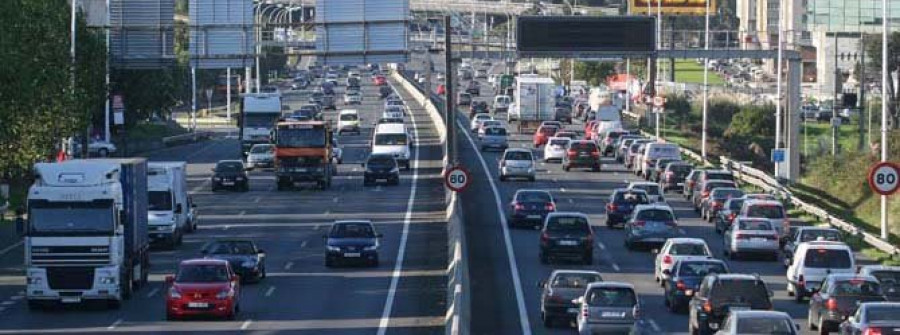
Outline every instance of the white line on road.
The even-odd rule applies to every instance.
[[[159,288],[154,288],[154,289],[150,291],[147,295],[148,298],[152,297],[157,293],[159,292]]]
[[[598,247],[602,250],[606,250],[606,246],[601,242],[598,242]]]
[[[403,267],[405,251],[417,192],[416,189],[419,176],[420,143],[415,143],[413,155],[413,172],[410,189],[410,195],[407,202],[407,208],[404,221],[398,253],[396,258],[394,270],[388,292],[378,330],[377,335],[384,335],[388,329],[392,308]],[[411,121],[413,130],[413,141],[418,142],[418,130],[415,113],[410,112]],[[398,90],[391,85],[395,92]]]
[[[275,288],[274,286],[270,286],[265,293],[265,297],[270,297],[275,290]]]
[[[321,225],[317,224],[314,226],[314,230],[319,230]]]
[[[561,192],[565,193],[566,191],[566,189],[564,188],[560,188],[560,192]]]
[[[339,199],[339,197],[333,197],[332,201],[334,202],[332,203],[338,203]]]
[[[574,200],[571,198],[569,198],[568,201],[571,205],[572,204],[574,203]]]
[[[290,262],[288,262],[284,265],[284,269],[287,270],[291,269],[293,267],[294,263],[289,261]]]
[[[254,203],[260,203],[261,199],[262,198],[258,196],[254,199]]]
[[[305,240],[301,242],[300,247],[300,248],[304,248],[307,244],[309,242]]]
[[[230,225],[225,225],[223,228],[223,230],[228,230],[230,227]]]
[[[18,295],[10,297],[11,300],[16,301],[24,299],[24,296],[22,295]]]
[[[248,329],[252,322],[253,321],[249,319],[245,321],[244,321],[239,329],[244,330]]]
[[[0,256],[4,256],[6,254],[10,252],[16,248],[23,245],[23,241],[20,241],[16,243],[5,248],[1,250],[0,251]]]
[[[650,318],[649,322],[651,326],[655,332],[661,332],[661,329],[659,325],[657,324],[655,320],[651,319]]]
[[[611,265],[616,272],[620,272],[621,270],[619,266],[619,265],[614,262]]]
[[[247,213],[245,212],[247,211],[244,210],[240,211],[238,215],[241,216],[243,216]]]
[[[9,300],[7,301],[3,301],[0,305],[7,306],[8,306],[12,305],[16,303],[17,302]]]
[[[532,334],[527,312],[525,307],[523,289],[513,248],[510,234],[505,214],[499,194],[500,193],[496,184],[490,173],[486,162],[471,136],[467,132],[463,132],[472,148],[479,160],[483,171],[488,182],[492,190],[497,211],[499,214],[500,224],[503,234],[503,238],[507,255],[515,293],[520,323],[521,334]],[[465,129],[461,121],[457,120],[460,128]]]
[[[116,328],[118,326],[123,322],[123,319],[119,318],[109,326],[107,328],[108,330],[112,330]]]

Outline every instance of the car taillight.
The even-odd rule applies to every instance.
[[[735,238],[738,239],[743,239],[747,238],[747,235],[738,233],[738,234],[735,235]]]
[[[704,198],[708,197],[709,196],[709,192],[708,190],[704,190],[701,194],[701,197]]]
[[[674,177],[674,173],[671,171],[669,171],[665,173],[665,177],[667,181],[671,181]]]
[[[591,152],[591,156],[595,158],[599,157],[600,155],[599,151],[596,150]]]
[[[826,301],[826,307],[828,310],[835,311],[838,309],[838,305],[836,300],[835,298],[831,298]]]
[[[800,288],[804,288],[806,284],[805,281],[805,279],[803,275],[799,275],[798,278],[798,285]]]
[[[552,203],[547,203],[545,206],[545,210],[550,211],[555,211],[555,205]]]
[[[716,209],[720,208],[722,207],[723,203],[718,201],[713,201],[712,203],[712,207]]]
[[[862,334],[865,335],[881,335],[882,333],[882,329],[878,327],[869,327],[865,329]]]
[[[663,264],[667,264],[668,265],[673,263],[673,258],[669,255],[665,255],[663,258]]]
[[[524,210],[525,208],[523,204],[519,203],[515,203],[514,205],[514,209],[518,211],[520,210]]]
[[[634,319],[639,319],[641,316],[641,311],[639,307],[635,306],[632,312]]]
[[[589,310],[587,306],[583,306],[582,309],[582,316],[584,319],[588,319],[590,318],[590,314]]]
[[[707,313],[711,313],[712,311],[712,306],[710,302],[709,301],[705,301],[703,305],[703,310]]]
[[[733,221],[736,217],[736,213],[730,213],[728,216],[729,223]]]
[[[568,157],[570,158],[574,158],[576,155],[576,151],[572,150],[568,150],[567,153]]]
[[[684,291],[686,288],[686,286],[682,280],[678,280],[676,283],[676,289],[680,291]]]
[[[610,203],[612,204],[607,204],[607,211],[609,212],[616,211],[618,207],[617,205]]]

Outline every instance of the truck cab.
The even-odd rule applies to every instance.
[[[192,209],[188,201],[188,196],[185,173],[186,169],[186,162],[153,162],[148,164],[148,224],[149,236],[152,243],[159,243],[173,249],[182,243],[184,234],[193,230],[193,222],[189,221],[190,217],[189,213]]]
[[[321,190],[330,187],[335,168],[333,164],[333,156],[334,144],[332,131],[326,122],[320,121],[297,121],[285,120],[278,122],[274,133],[275,155],[275,166],[278,190],[284,190],[299,183],[315,183]]]

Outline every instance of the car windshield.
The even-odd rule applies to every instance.
[[[407,139],[406,135],[402,134],[377,134],[375,138],[375,145],[407,145]]]
[[[216,172],[239,172],[243,170],[243,168],[242,163],[238,162],[221,162],[217,164],[216,168]]]
[[[299,128],[305,125],[296,125],[298,128],[279,128],[277,132],[277,145],[280,147],[287,147],[306,148],[310,147],[315,148],[322,148],[326,146],[326,129],[323,127],[319,127]]]
[[[252,147],[250,152],[253,153],[257,154],[262,153],[269,153],[273,151],[274,147],[270,145],[256,145]]]
[[[645,204],[649,203],[649,200],[647,194],[643,192],[622,192],[617,194],[615,201],[617,203],[641,204]]]
[[[674,172],[675,174],[684,175],[685,175],[690,172],[693,168],[691,165],[681,164],[670,164],[668,168],[669,170]]]
[[[814,229],[812,230],[802,230],[800,237],[800,242],[806,242],[819,240],[819,238],[825,241],[834,241],[838,242],[842,240],[839,232],[834,230]]]
[[[476,115],[475,118],[476,122],[482,122],[490,120],[492,120],[492,117],[488,115]]]
[[[544,126],[539,129],[539,133],[546,135],[549,134],[553,134],[558,130],[556,127],[550,126]]]
[[[489,127],[498,127],[503,125],[499,122],[501,121],[489,120],[485,120],[487,121],[482,122],[482,127],[486,128]]]
[[[642,210],[638,212],[635,218],[637,220],[650,221],[663,222],[674,221],[674,217],[670,211],[662,209],[649,209],[647,210]]]
[[[635,293],[631,288],[617,287],[605,287],[601,288],[594,288],[588,292],[585,301],[588,305],[596,307],[634,307],[637,303],[637,298]]]
[[[550,146],[559,147],[563,147],[567,145],[571,141],[567,139],[551,139],[549,143]]]
[[[741,334],[754,335],[758,334],[787,335],[794,334],[793,321],[780,317],[750,317],[748,318],[738,318],[736,328],[736,333]]]
[[[329,235],[330,238],[374,238],[375,234],[371,225],[367,223],[342,223],[340,224],[335,224],[332,229]]]
[[[509,151],[504,155],[504,159],[507,160],[518,161],[525,160],[529,161],[532,160],[532,156],[530,152],[522,151]]]
[[[546,227],[547,231],[556,232],[590,232],[590,227],[588,222],[584,217],[555,216],[549,219]]]
[[[712,197],[715,199],[722,199],[737,198],[743,196],[743,191],[736,189],[719,189],[714,191]]]
[[[852,264],[851,256],[847,250],[841,249],[808,249],[806,256],[804,266],[810,268],[850,268]]]
[[[368,159],[367,165],[371,167],[392,167],[396,165],[394,158],[389,156],[373,156]]]
[[[724,264],[719,262],[681,262],[678,272],[678,276],[693,276],[704,277],[709,274],[724,273],[728,272]]]
[[[757,217],[771,219],[781,219],[786,218],[782,207],[775,205],[759,205],[755,206],[751,206],[747,211],[747,217]]]
[[[167,190],[165,191],[148,191],[148,210],[153,211],[165,211],[172,210],[172,193]]]
[[[900,319],[900,307],[894,306],[870,306],[865,309],[866,313],[866,321],[870,322],[883,321],[894,321]]]
[[[721,278],[715,282],[714,286],[716,294],[710,298],[716,302],[722,302],[726,301],[744,303],[749,303],[755,307],[760,307],[758,304],[765,301],[768,308],[769,303],[768,290],[765,285],[761,280],[736,278],[735,279],[727,278]]]
[[[852,296],[878,296],[882,295],[882,291],[878,282],[856,279],[852,279],[850,280],[844,280],[835,282],[833,290],[833,295]]]
[[[485,133],[486,135],[495,136],[503,136],[507,135],[507,132],[505,128],[495,127],[490,127],[485,129]]]
[[[358,119],[358,115],[356,114],[348,113],[346,114],[341,114],[340,116],[340,120],[343,121],[357,121]]]
[[[773,230],[771,223],[769,221],[757,220],[741,220],[739,223],[739,230]]]
[[[518,202],[532,202],[547,203],[553,201],[549,193],[543,192],[519,192],[516,197]]]
[[[707,249],[704,245],[696,243],[680,243],[672,246],[669,252],[670,255],[681,256],[704,256],[708,255]]]
[[[660,189],[658,185],[659,184],[636,184],[631,186],[631,188],[636,189],[645,190],[648,194],[653,195],[659,195],[660,193]]]
[[[113,232],[115,227],[115,212],[112,200],[87,202],[53,202],[33,200],[28,202],[28,215],[30,227],[29,231],[31,235],[39,236],[43,234],[92,233],[108,234]]]
[[[733,188],[735,185],[733,183],[727,182],[707,182],[704,187],[705,190],[710,191],[716,188],[724,188],[728,187]]]
[[[581,289],[586,288],[589,283],[602,281],[602,278],[598,274],[582,273],[558,273],[550,284],[552,288]]]
[[[875,277],[885,289],[889,295],[900,293],[900,275],[900,271],[886,270],[881,271],[874,271],[870,274]]]
[[[582,152],[586,152],[595,151],[596,149],[596,145],[592,142],[587,142],[578,141],[574,142],[570,142],[570,149],[576,151]]]
[[[225,264],[190,264],[190,265],[181,265],[174,281],[181,283],[207,283],[226,282],[230,280],[227,268]]]
[[[248,241],[216,241],[206,248],[206,249],[209,254],[224,255],[242,255],[255,254],[256,250],[252,242]]]

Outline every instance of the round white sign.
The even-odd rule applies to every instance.
[[[873,191],[882,195],[889,195],[895,193],[900,185],[900,169],[897,165],[887,162],[883,162],[874,166],[871,171],[869,177],[869,184]]]
[[[461,192],[469,185],[470,179],[469,173],[463,168],[458,166],[453,166],[446,174],[445,179],[445,183],[452,191],[457,192]]]

